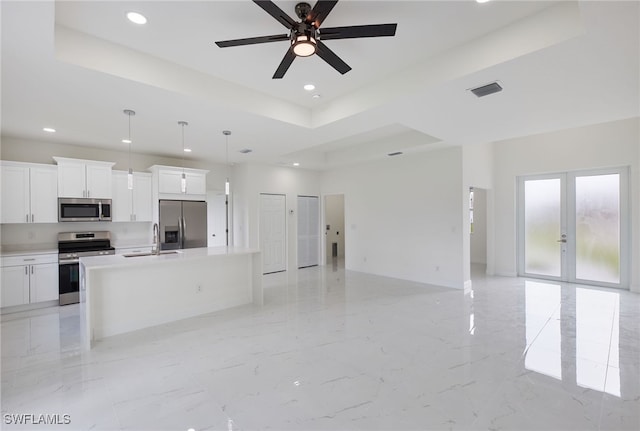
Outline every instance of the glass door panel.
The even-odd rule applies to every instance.
[[[563,214],[562,207],[562,178],[533,179],[523,180],[524,202],[524,230],[523,234],[524,262],[524,273],[528,275],[535,275],[556,278],[560,278],[562,274],[563,247],[560,241],[562,237],[562,220]]]
[[[575,279],[616,284],[620,283],[621,230],[620,197],[620,174],[615,174],[602,175],[580,176],[575,177]]]
[[[613,168],[607,169],[525,177],[518,178],[518,274],[523,276],[613,287],[628,287],[629,277],[629,243],[628,168]]]

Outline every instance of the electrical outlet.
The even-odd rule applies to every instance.
[[[197,287],[197,291],[198,293],[202,292],[202,285],[198,284]]]

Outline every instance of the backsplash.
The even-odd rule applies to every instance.
[[[0,224],[0,244],[4,250],[27,249],[39,248],[46,249],[57,249],[57,233],[64,232],[97,231],[111,231],[111,241],[113,246],[134,246],[152,243],[152,222],[115,223],[105,222],[85,222],[73,223],[68,223]]]

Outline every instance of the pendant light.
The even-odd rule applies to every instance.
[[[182,150],[183,148],[182,156],[182,160],[183,170],[181,178],[181,193],[186,193],[186,177],[184,167],[185,140],[184,139],[184,127],[188,125],[189,124],[185,121],[178,121],[178,123],[182,128]]]
[[[129,167],[127,177],[127,188],[132,191],[133,188],[133,171],[131,165],[131,147],[132,143],[131,134],[131,117],[135,115],[135,111],[126,108],[123,112],[128,116],[128,139],[124,142],[128,143],[128,149]]]
[[[225,130],[222,132],[225,137],[225,148],[226,170],[227,174],[225,184],[225,216],[226,232],[226,245],[229,246],[229,206],[228,206],[230,190],[229,173],[228,147],[228,138],[231,134],[231,131]]]

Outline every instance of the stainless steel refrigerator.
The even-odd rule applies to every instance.
[[[203,201],[193,201],[159,200],[159,213],[161,250],[168,250],[190,248],[207,247],[207,204]]]

